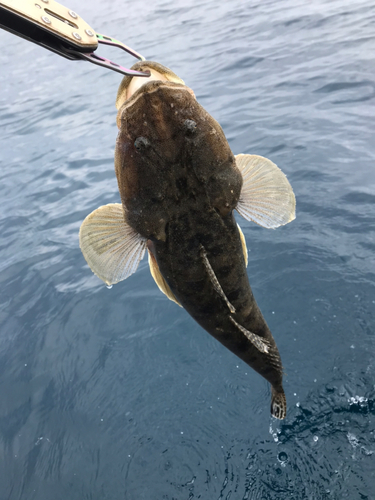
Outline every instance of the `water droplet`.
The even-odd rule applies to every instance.
[[[352,446],[354,448],[358,446],[359,445],[359,441],[357,437],[353,434],[352,433],[348,433],[347,436],[349,442]]]
[[[106,285],[107,290],[108,289],[112,289],[113,285]]]
[[[369,400],[365,397],[359,396],[353,396],[355,397],[350,397],[348,400],[348,401],[352,406],[352,404],[359,405],[362,407],[366,406],[368,401]]]
[[[288,459],[288,457],[287,453],[284,452],[280,452],[278,455],[277,459],[282,463],[286,463]]]
[[[365,447],[361,447],[361,449],[367,457],[368,456],[372,456],[374,452],[371,450],[366,449]]]
[[[318,436],[314,436],[313,439],[314,442],[317,442],[319,438]]]

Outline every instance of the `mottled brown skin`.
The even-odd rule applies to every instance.
[[[169,82],[150,82],[135,93],[119,110],[120,130],[116,145],[115,165],[119,188],[128,223],[140,234],[148,240],[148,248],[156,258],[160,271],[179,302],[202,327],[271,383],[276,391],[282,391],[282,364],[274,339],[256,303],[248,281],[239,232],[233,214],[239,199],[242,183],[242,178],[220,125],[205,111],[183,85]],[[261,353],[229,319],[231,314],[224,300],[213,287],[201,254],[202,246],[224,292],[236,311],[232,316],[239,324],[268,341],[270,345],[269,353]]]

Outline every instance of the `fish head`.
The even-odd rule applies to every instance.
[[[214,207],[222,213],[227,213],[235,208],[238,201],[242,183],[241,175],[236,167],[234,158],[221,127],[196,100],[194,93],[177,75],[159,64],[145,61],[134,65],[133,69],[150,70],[151,78],[125,77],[119,89],[116,103],[118,110],[117,123],[119,128],[115,156],[115,168],[122,202],[127,213],[134,214],[138,219],[142,218],[141,212],[148,213],[166,209],[164,204],[158,203],[167,198],[173,201],[183,197],[182,189],[193,176],[205,187]],[[164,220],[165,214],[155,215]]]

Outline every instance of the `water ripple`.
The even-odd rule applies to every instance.
[[[159,293],[144,259],[135,275],[109,290],[89,270],[78,247],[78,229],[85,216],[100,205],[120,201],[112,160],[117,132],[115,98],[121,76],[81,61],[71,62],[5,32],[1,31],[0,116],[1,133],[0,184],[0,455],[1,499],[7,500],[158,499],[290,500],[371,498],[374,489],[374,346],[375,302],[374,249],[375,155],[373,129],[375,5],[367,0],[343,4],[342,0],[234,2],[139,2],[136,9],[126,8],[116,0],[104,6],[97,0],[84,4],[74,0],[70,6],[98,28],[172,68],[194,89],[199,101],[222,125],[233,151],[268,156],[286,172],[297,196],[297,220],[274,232],[239,219],[249,248],[248,275],[257,300],[276,339],[284,363],[288,413],[286,422],[269,420],[270,391],[267,383],[207,334],[186,313]],[[115,51],[107,56],[130,66],[133,57]]]

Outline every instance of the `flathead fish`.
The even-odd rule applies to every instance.
[[[145,61],[132,66],[137,70],[150,70],[151,78],[124,77],[119,89],[116,103],[119,132],[115,152],[115,169],[122,203],[103,206],[91,213],[83,222],[80,231],[80,247],[92,271],[108,285],[117,283],[135,272],[147,248],[151,273],[161,291],[187,311],[204,329],[266,379],[272,386],[271,414],[280,420],[286,417],[286,400],[282,384],[283,370],[278,348],[253,295],[246,272],[247,254],[245,239],[233,216],[234,209],[245,218],[267,228],[275,228],[295,219],[295,197],[287,178],[275,164],[261,156],[242,154],[234,156],[220,126],[197,101],[192,90],[172,71],[155,62]]]

